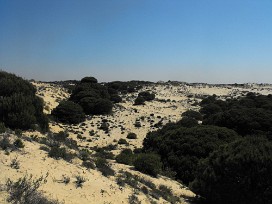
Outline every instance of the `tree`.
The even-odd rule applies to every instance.
[[[82,122],[85,120],[85,115],[81,106],[71,101],[63,101],[54,109],[53,110],[51,114],[58,120],[61,122],[70,124],[74,124]]]
[[[227,204],[231,203],[240,204],[267,204],[272,203],[272,179],[271,175],[272,169],[272,144],[267,139],[258,137],[247,137],[223,146],[213,153],[204,161],[200,164],[196,178],[192,184],[190,185],[192,189],[206,199],[208,203],[216,203]]]

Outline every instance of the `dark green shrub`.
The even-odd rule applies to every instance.
[[[75,182],[76,188],[80,188],[78,187],[82,188],[83,187],[83,183],[87,182],[85,181],[87,180],[83,177],[79,175],[77,176],[76,177],[76,181]]]
[[[48,121],[47,117],[43,114],[43,100],[35,95],[36,90],[32,84],[25,80],[12,74],[0,71],[0,122],[4,123],[6,127],[13,129],[20,129],[25,130],[29,129],[34,126],[39,125],[40,130],[44,131],[48,131]]]
[[[102,147],[104,148],[98,148],[94,151],[96,151],[95,155],[96,157],[100,157],[106,159],[114,159],[114,154],[107,149],[107,147]]]
[[[115,172],[114,174],[114,171],[109,165],[106,159],[102,158],[97,158],[95,162],[97,169],[101,172],[103,176],[109,177],[110,176],[114,176]]]
[[[14,146],[11,144],[11,142],[8,136],[2,136],[4,137],[0,137],[0,148],[4,150],[8,150],[6,149],[11,148]]]
[[[218,203],[227,204],[231,203],[240,204],[267,204],[272,203],[272,179],[271,175],[272,169],[272,144],[267,139],[261,138],[248,137],[236,141],[227,145],[223,146],[218,150],[213,153],[204,161],[200,164],[197,176],[193,183],[191,184],[191,188],[198,194],[205,198],[208,203]]]
[[[62,147],[58,147],[54,146],[55,147],[51,147],[50,152],[49,150],[48,156],[56,159],[60,159],[61,158],[67,161],[71,161],[74,157],[75,155],[67,151],[66,148]]]
[[[55,134],[54,135],[54,139],[57,141],[63,142],[69,137],[69,133],[66,131],[61,131]]]
[[[139,154],[135,160],[134,163],[135,169],[143,173],[148,174],[155,177],[160,173],[162,166],[161,159],[160,161],[160,156],[159,156],[155,154]]]
[[[150,93],[147,91],[143,91],[145,92],[140,92],[138,95],[138,97],[140,97],[144,99],[146,101],[151,101],[155,99],[155,94],[154,93]]]
[[[197,168],[198,162],[202,159],[208,157],[210,153],[217,149],[221,145],[231,142],[239,137],[235,131],[226,128],[213,126],[197,126],[189,128],[181,127],[177,124],[169,124],[160,130],[154,132],[148,133],[144,141],[143,145],[146,152],[151,151],[158,153],[161,157],[165,167],[167,167],[171,169],[177,173],[176,178],[181,180],[183,183],[187,184],[192,181],[195,177],[195,173]]]
[[[83,149],[79,151],[79,153],[78,157],[83,161],[85,161],[89,159],[90,155],[90,151],[87,149]]]
[[[81,79],[81,83],[97,83],[98,81],[96,78],[92,77],[85,77]]]
[[[126,149],[122,150],[120,154],[115,157],[117,158],[115,158],[118,163],[120,163],[128,165],[132,165],[135,157],[134,157],[133,153],[131,149]]]
[[[96,167],[95,163],[93,161],[89,160],[84,160],[82,163],[82,165],[88,169],[95,169]]]
[[[76,124],[84,121],[85,119],[85,115],[81,106],[71,101],[62,101],[54,110],[53,108],[52,114],[55,118],[61,122],[71,124]]]
[[[137,97],[134,102],[134,105],[144,105],[145,103],[145,99],[141,97]]]
[[[189,110],[187,112],[186,110],[183,114],[182,112],[182,116],[184,116],[195,119],[196,120],[201,121],[203,118],[201,114],[202,113],[196,112],[198,111]]]
[[[127,138],[128,139],[137,139],[137,135],[134,133],[128,133]]]
[[[94,106],[94,112],[92,113],[97,114],[106,114],[111,113],[113,105],[112,102],[107,99],[97,99],[97,100]]]
[[[24,148],[24,144],[22,140],[18,138],[18,139],[15,140],[13,144],[16,148]]]
[[[122,99],[119,95],[115,94],[110,96],[110,100],[115,103],[119,103],[122,102]]]
[[[127,139],[120,138],[122,139],[119,139],[118,144],[122,145],[123,144],[127,145],[129,143],[125,140]]]
[[[198,125],[198,121],[195,119],[190,117],[184,116],[181,120],[177,122],[177,124],[183,127],[187,127],[188,128],[193,127]]]

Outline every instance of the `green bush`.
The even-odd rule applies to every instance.
[[[67,151],[66,148],[62,147],[58,147],[54,146],[55,147],[51,147],[50,152],[49,150],[48,156],[56,159],[60,159],[61,158],[67,161],[71,161],[75,156],[75,155]]]
[[[219,150],[213,153],[204,161],[200,164],[197,176],[193,183],[190,185],[194,192],[200,195],[206,199],[208,203],[216,203],[227,204],[231,203],[240,204],[267,204],[272,203],[272,179],[271,175],[272,169],[272,144],[265,138],[247,137],[236,141],[220,148]]]
[[[127,138],[128,139],[137,139],[137,135],[134,133],[128,133]]]
[[[135,100],[134,105],[144,105],[145,103],[145,99],[141,97],[137,97]]]
[[[183,114],[182,112],[182,116],[184,116],[195,119],[196,120],[201,121],[203,118],[201,114],[202,113],[196,112],[198,111],[189,110],[187,112],[186,110]]]
[[[128,165],[132,165],[135,157],[134,157],[133,153],[131,149],[126,149],[122,150],[120,154],[115,157],[117,158],[115,158],[118,163],[120,163]]]
[[[98,81],[96,78],[92,77],[85,77],[81,79],[81,83],[97,83]]]
[[[210,153],[217,149],[221,145],[231,142],[239,137],[235,131],[226,128],[213,126],[197,126],[189,128],[181,127],[177,124],[169,124],[160,130],[148,133],[144,140],[143,147],[146,152],[152,151],[160,155],[164,164],[164,167],[168,167],[177,173],[176,178],[181,180],[183,183],[187,184],[192,181],[195,177],[195,173],[197,168],[198,162],[202,159],[208,157]]]
[[[55,200],[51,200],[47,198],[43,195],[38,190],[42,184],[46,183],[47,176],[45,177],[41,177],[35,180],[33,179],[31,174],[30,176],[27,175],[21,178],[20,178],[16,181],[11,181],[9,178],[6,183],[6,187],[8,192],[8,196],[7,201],[14,204],[38,204],[36,203],[43,204],[58,204],[59,202]]]
[[[107,177],[112,176],[114,176],[115,173],[113,169],[111,168],[106,159],[102,158],[97,158],[95,162],[97,169],[101,172],[103,176]]]
[[[127,143],[126,139],[121,138],[120,140],[119,138],[118,144],[122,145],[123,144],[128,145],[128,141]]]
[[[147,153],[149,154],[139,154],[135,160],[134,163],[135,169],[143,173],[148,174],[155,177],[160,173],[162,166],[161,160],[159,155],[153,154]]]
[[[146,101],[151,101],[155,99],[155,94],[153,93],[147,92],[149,91],[143,91],[145,92],[140,92],[138,95],[138,97],[140,97],[144,99]]]
[[[44,131],[48,131],[48,121],[47,117],[43,114],[43,100],[35,95],[36,90],[32,84],[25,80],[12,74],[6,72],[0,71],[0,122],[4,123],[5,126],[14,129],[20,129],[25,130],[29,129],[37,124],[39,125],[40,130]]]
[[[119,95],[115,94],[110,96],[110,100],[115,103],[119,103],[122,102],[122,99]]]
[[[52,114],[55,118],[61,122],[71,124],[76,124],[84,121],[85,119],[85,115],[81,106],[71,101],[62,101],[56,108],[52,110]]]
[[[79,104],[82,107],[85,114],[107,114],[111,113],[113,105],[111,101],[110,100],[110,95],[109,95],[107,87],[100,84],[98,84],[96,79],[92,77],[84,77],[79,84],[77,84],[72,93],[69,99],[69,100]]]
[[[24,148],[24,144],[22,140],[18,138],[18,139],[15,140],[13,144],[16,148]]]

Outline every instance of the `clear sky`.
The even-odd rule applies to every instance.
[[[174,80],[192,82],[225,83],[261,82],[272,83],[272,0],[0,0],[0,69],[15,73],[28,79],[45,80],[51,81],[55,80],[78,79],[88,75],[94,76],[100,81],[129,80],[147,80],[151,81],[166,80]]]

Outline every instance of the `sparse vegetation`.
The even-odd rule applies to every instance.
[[[76,177],[76,181],[75,182],[76,188],[80,188],[78,187],[82,188],[83,187],[83,183],[87,182],[86,181],[86,180],[83,176],[77,175]]]
[[[11,181],[9,178],[6,183],[6,189],[9,194],[7,201],[14,204],[38,204],[36,203],[43,204],[58,204],[59,202],[55,200],[51,200],[42,195],[38,190],[42,184],[46,183],[47,174],[45,177],[41,176],[41,177],[35,180],[34,180],[32,175],[28,176],[28,175],[23,176],[25,177],[20,178],[16,181]]]
[[[113,175],[115,174],[113,169],[110,166],[106,159],[102,158],[97,158],[95,162],[97,169],[101,172],[103,176],[107,177],[111,176],[115,176]]]

